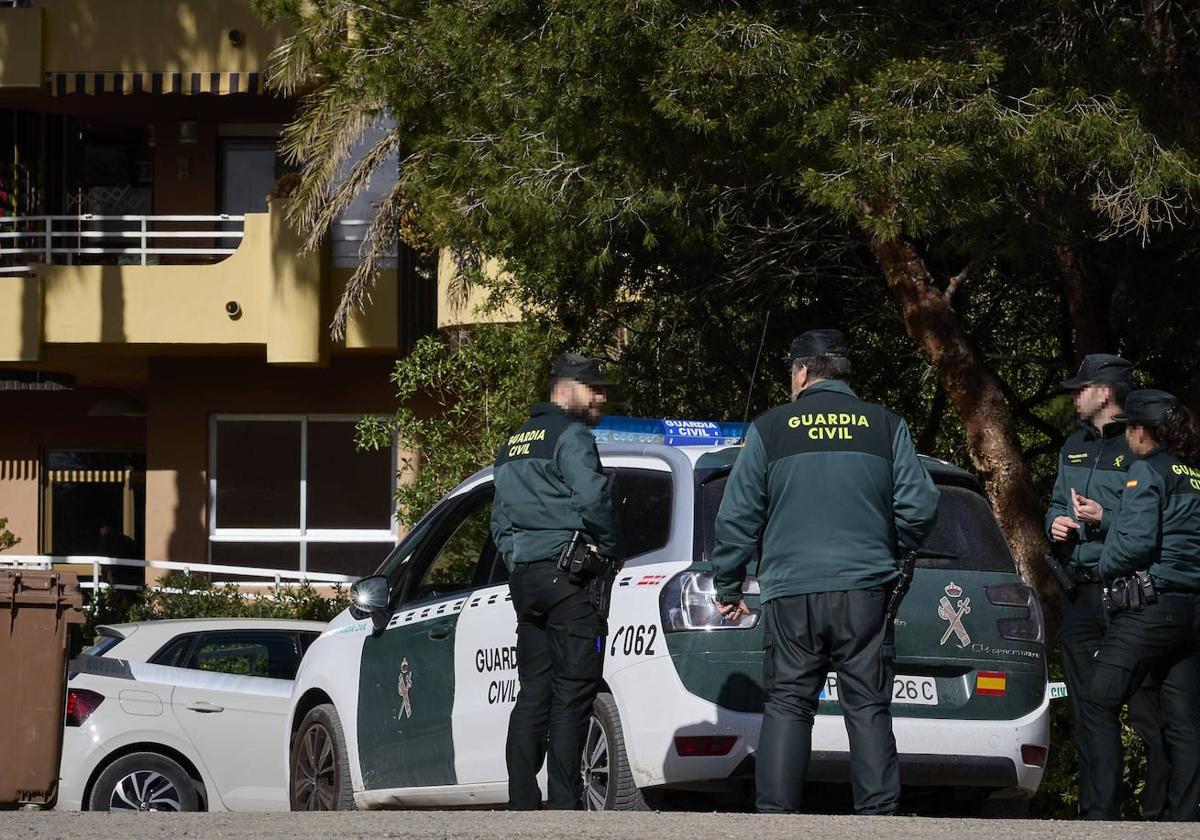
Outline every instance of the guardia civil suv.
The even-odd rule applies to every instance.
[[[517,692],[516,619],[508,591],[506,570],[490,539],[491,470],[482,470],[440,501],[382,563],[376,576],[355,584],[356,605],[338,617],[308,651],[294,683],[287,739],[290,799],[293,809],[485,806],[507,802],[505,743],[508,720]],[[676,791],[747,791],[751,783],[764,696],[757,584],[751,575],[744,590],[753,613],[731,626],[715,611],[709,565],[714,523],[741,429],[719,424],[610,418],[596,430],[600,453],[631,555],[614,586],[602,692],[596,700],[583,755],[586,806],[591,809],[642,809]],[[1048,750],[1048,693],[1042,617],[1036,598],[1018,575],[1009,549],[975,478],[950,464],[922,458],[942,493],[937,525],[922,551],[912,587],[896,621],[897,665],[892,708],[905,788],[951,789],[968,797],[1019,800],[1032,796],[1041,781]],[[839,707],[836,675],[829,675],[814,729],[810,778],[834,782],[848,779],[848,739]]]

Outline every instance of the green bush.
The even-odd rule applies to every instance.
[[[340,585],[335,585],[331,596],[323,595],[306,581],[296,585],[281,585],[262,592],[245,593],[236,583],[214,584],[207,575],[173,572],[164,578],[160,588],[143,590],[136,593],[107,589],[96,593],[86,608],[82,636],[87,644],[94,638],[96,626],[136,621],[193,618],[288,618],[321,621],[329,621],[347,606],[348,596]]]

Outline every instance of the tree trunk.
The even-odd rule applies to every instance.
[[[1072,245],[1060,244],[1055,246],[1056,259],[1063,285],[1073,332],[1074,361],[1076,366],[1081,363],[1084,356],[1095,353],[1112,351],[1107,329],[1106,309],[1107,299],[1100,294],[1093,279],[1084,265],[1078,248]]]
[[[1013,550],[1022,575],[1046,602],[1057,596],[1043,558],[1047,543],[1042,530],[1043,510],[1023,458],[1014,427],[1011,411],[994,374],[988,370],[964,333],[959,318],[929,272],[924,260],[905,239],[886,241],[872,239],[871,248],[899,302],[908,334],[917,342],[936,369],[943,388],[964,426],[973,464],[980,475],[995,512]]]

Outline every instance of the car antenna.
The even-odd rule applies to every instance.
[[[765,343],[771,310],[769,308],[765,315],[763,328],[752,374],[748,387],[746,402],[743,418],[743,430],[738,442],[739,446],[744,444],[746,433],[746,424],[748,423],[753,391],[756,381],[757,373]]]

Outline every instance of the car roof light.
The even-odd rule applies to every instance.
[[[659,444],[674,446],[703,445],[737,445],[744,434],[748,425],[738,422],[723,422],[699,420],[644,418],[605,415],[592,430],[598,442]]]

